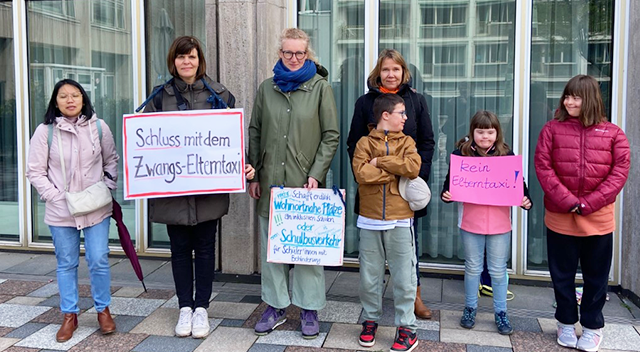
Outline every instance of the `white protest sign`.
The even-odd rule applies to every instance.
[[[271,190],[271,195],[267,255],[267,262],[311,265],[334,266],[342,266],[343,258],[345,218],[344,190],[337,194],[331,189],[278,188],[274,186]]]
[[[218,193],[245,192],[244,157],[243,109],[213,109],[204,110],[163,112],[123,115],[124,199],[165,197],[172,196]]]

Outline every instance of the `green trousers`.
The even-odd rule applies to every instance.
[[[268,218],[259,215],[259,220],[261,239],[261,278],[262,300],[272,307],[280,309],[288,307],[292,303],[301,308],[308,310],[318,310],[323,309],[326,305],[324,266],[302,265],[294,264],[291,291],[291,300],[289,297],[289,274],[290,264],[268,263],[267,259],[268,232],[269,224]]]
[[[397,227],[391,230],[384,230],[380,231],[359,229],[360,289],[360,299],[363,306],[363,319],[377,321],[382,317],[382,303],[384,287],[385,259],[388,264],[392,280],[395,312],[395,325],[405,327],[415,332],[417,328],[414,312],[414,304],[417,286],[417,278],[415,272],[416,260],[412,228]]]

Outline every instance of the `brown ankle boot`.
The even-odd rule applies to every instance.
[[[414,309],[414,313],[418,318],[425,319],[431,319],[432,315],[431,311],[423,302],[420,295],[421,291],[420,286],[417,286],[416,299],[415,298]]]
[[[76,328],[77,330],[78,324],[77,314],[73,313],[65,313],[64,315],[63,322],[61,326],[56,335],[56,341],[60,343],[65,342],[71,339]]]
[[[112,333],[116,330],[116,326],[110,314],[109,309],[107,306],[103,311],[98,313],[97,317],[99,324],[101,333],[104,335]]]

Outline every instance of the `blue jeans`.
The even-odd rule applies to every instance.
[[[60,308],[63,313],[79,313],[78,302],[78,280],[77,269],[79,264],[80,250],[80,231],[74,227],[67,227],[49,226],[52,235],[57,263],[57,278],[60,295]],[[107,217],[102,222],[90,227],[84,228],[85,256],[88,266],[91,285],[91,291],[96,311],[101,312],[109,305],[111,300],[110,285],[110,268],[108,258],[109,251],[108,242],[108,236],[111,217]]]
[[[478,293],[481,273],[483,269],[485,249],[486,247],[487,264],[492,283],[494,311],[499,312],[507,310],[506,300],[508,283],[507,268],[507,262],[510,256],[510,250],[511,232],[494,235],[483,235],[471,233],[464,230],[460,229],[461,238],[464,245],[465,261],[465,275],[464,279],[465,293],[465,306],[473,308],[477,308],[478,302]]]

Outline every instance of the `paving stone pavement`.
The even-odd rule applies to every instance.
[[[206,351],[295,352],[325,352],[388,351],[395,334],[392,292],[385,286],[383,309],[375,345],[371,348],[362,348],[358,343],[362,311],[357,290],[359,279],[357,272],[326,271],[327,306],[319,312],[320,334],[315,340],[301,338],[299,308],[292,306],[287,309],[287,322],[267,336],[256,336],[252,330],[266,305],[260,301],[260,288],[258,284],[216,282],[208,311],[211,330],[206,339],[176,338],[173,331],[179,312],[169,264],[160,260],[141,260],[146,275],[154,278],[147,283],[148,291],[144,291],[135,277],[126,271],[127,259],[111,258],[113,279],[111,311],[117,326],[117,333],[105,336],[100,334],[86,271],[79,270],[80,304],[79,327],[72,339],[64,343],[55,343],[55,334],[62,319],[58,307],[59,299],[55,273],[51,266],[52,255],[0,252],[0,351],[13,352],[107,351],[138,352],[202,352]],[[509,285],[516,298],[508,303],[511,320],[516,332],[510,336],[499,335],[493,321],[491,298],[481,297],[476,327],[471,330],[462,329],[458,323],[463,305],[460,280],[423,278],[422,297],[434,311],[433,319],[417,321],[419,345],[414,351],[475,352],[565,352],[570,350],[558,346],[555,340],[555,326],[552,290],[548,287]],[[612,292],[604,310],[606,324],[601,352],[619,352],[640,351],[640,321],[637,306],[627,310],[627,303]],[[577,332],[582,332],[578,323]],[[48,265],[48,269],[38,267]]]

